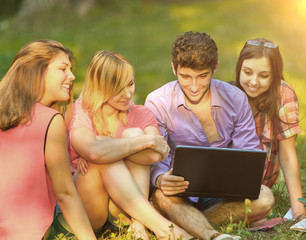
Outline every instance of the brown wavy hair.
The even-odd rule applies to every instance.
[[[282,79],[284,79],[283,74],[283,61],[278,46],[274,48],[265,47],[263,44],[267,42],[269,43],[273,43],[272,41],[262,38],[252,39],[252,40],[260,42],[259,46],[246,43],[240,53],[236,66],[236,86],[243,90],[240,84],[240,74],[243,62],[247,59],[266,57],[270,64],[272,76],[271,84],[268,90],[255,98],[249,98],[249,100],[257,110],[267,114],[270,120],[275,124],[278,120],[278,99],[281,82]]]
[[[25,45],[18,53],[14,59],[8,71],[4,76],[0,83],[0,130],[5,131],[14,128],[21,124],[28,122],[31,118],[32,109],[33,105],[41,100],[44,94],[45,88],[45,74],[48,66],[58,54],[62,52],[68,55],[70,61],[73,63],[74,58],[73,53],[59,42],[47,39],[42,39],[31,42]],[[71,99],[66,103],[55,103],[50,107],[57,108],[61,111],[64,112],[68,105],[71,105],[72,99],[72,88],[70,92]]]
[[[218,62],[218,49],[214,40],[206,33],[195,32],[189,31],[177,37],[175,41],[172,46],[172,61],[175,71],[177,71],[178,66],[183,67],[192,68],[190,69],[200,70],[208,68],[214,70]]]
[[[272,77],[271,84],[268,90],[258,96],[254,98],[248,97],[250,103],[257,111],[268,115],[267,121],[271,121],[272,132],[279,126],[280,122],[283,122],[279,117],[278,111],[279,107],[279,93],[282,79],[284,81],[283,72],[283,60],[279,50],[279,46],[271,41],[264,38],[255,38],[247,41],[244,46],[240,53],[236,66],[236,84],[240,89],[244,91],[240,83],[240,74],[242,66],[244,60],[248,59],[266,57],[270,64]],[[253,45],[248,43],[248,41],[258,42],[258,45]],[[272,141],[277,141],[272,133],[273,138]],[[264,46],[265,43],[273,47]],[[289,124],[295,124],[293,123],[286,123]],[[274,151],[278,151],[275,148]]]

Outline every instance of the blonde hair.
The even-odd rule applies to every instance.
[[[81,95],[82,103],[82,107],[89,112],[93,122],[93,126],[99,135],[109,136],[111,134],[108,130],[107,125],[102,113],[103,105],[109,100],[120,92],[127,84],[130,79],[131,75],[134,75],[134,71],[131,65],[124,57],[117,53],[112,51],[97,51],[94,55],[90,62],[86,73],[84,86]],[[127,124],[126,116],[126,112],[119,112],[119,120],[124,124]]]
[[[33,105],[41,100],[44,94],[45,88],[45,74],[48,66],[57,55],[62,52],[68,55],[70,61],[73,62],[74,57],[71,51],[60,43],[53,40],[44,39],[34,41],[27,44],[20,50],[14,59],[8,71],[5,75],[0,83],[0,130],[5,131],[16,127],[20,124],[23,124],[27,122],[31,119],[31,113]],[[67,105],[55,103],[53,107],[58,107],[60,111],[66,109]],[[71,98],[66,104],[70,104]],[[72,97],[72,90],[70,94]]]

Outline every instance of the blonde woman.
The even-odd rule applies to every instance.
[[[97,232],[106,222],[109,215],[109,220],[117,218],[119,213],[123,213],[126,217],[124,221],[131,222],[130,228],[136,237],[148,239],[145,229],[147,227],[152,230],[159,239],[169,239],[169,227],[172,223],[157,213],[148,200],[149,189],[150,165],[165,159],[169,151],[169,147],[159,132],[155,118],[149,110],[143,106],[136,105],[131,101],[135,90],[134,73],[133,68],[127,60],[117,53],[109,51],[98,51],[91,60],[87,70],[84,87],[79,99],[75,103],[69,130],[70,140],[70,147],[72,162],[72,170],[80,169],[75,175],[75,182],[79,193],[83,201],[93,229]],[[192,237],[186,232],[175,225],[174,232],[177,237],[181,235],[188,238]]]
[[[96,239],[91,227],[83,205],[74,185],[70,171],[66,141],[66,130],[63,115],[55,109],[62,103],[69,103],[72,92],[73,81],[75,77],[71,71],[73,56],[71,52],[60,43],[52,40],[38,40],[27,44],[19,51],[8,71],[0,82],[0,209],[0,239],[18,240],[23,239],[41,240],[52,223],[54,208],[57,201],[74,233],[78,238],[83,240]]]

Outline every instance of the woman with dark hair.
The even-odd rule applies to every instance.
[[[62,114],[55,109],[70,103],[74,76],[71,71],[73,56],[71,51],[58,42],[51,40],[37,40],[26,45],[20,50],[7,72],[0,83],[0,210],[0,238],[10,240],[28,239],[39,240],[47,236],[47,231],[53,220],[54,207],[57,201],[74,233],[80,240],[96,239],[91,227],[83,205],[74,185],[70,171],[66,141],[66,133],[65,122]]]
[[[304,205],[297,199],[302,197],[302,192],[299,168],[295,147],[295,136],[301,132],[299,125],[298,112],[298,99],[292,87],[284,80],[283,73],[283,61],[277,44],[269,40],[262,38],[252,39],[247,41],[240,53],[236,67],[236,85],[248,95],[249,103],[252,109],[257,131],[261,144],[263,150],[267,151],[267,155],[263,179],[263,184],[271,188],[275,183],[278,177],[281,168],[283,172],[289,194],[293,214],[294,218],[305,215]]]

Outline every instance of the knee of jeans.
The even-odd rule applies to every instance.
[[[144,131],[140,128],[128,128],[124,130],[121,135],[122,138],[133,137],[141,136],[145,135]]]

